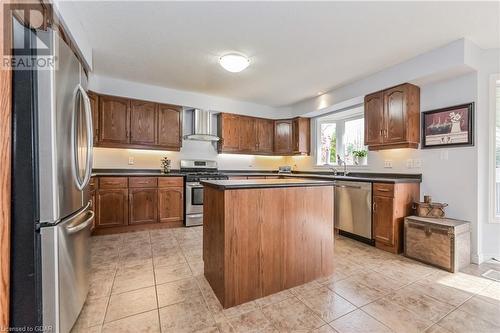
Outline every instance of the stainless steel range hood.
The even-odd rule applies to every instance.
[[[198,109],[194,109],[193,114],[193,133],[188,135],[184,135],[184,139],[188,140],[207,141],[219,141],[219,137],[213,134],[212,133],[212,114],[210,111]]]

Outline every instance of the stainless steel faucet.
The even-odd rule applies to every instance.
[[[345,159],[343,161],[340,157],[340,155],[337,155],[338,164],[341,166],[343,165],[343,170],[344,168],[343,174],[344,176],[348,176],[349,172],[348,170],[347,172],[347,165]]]

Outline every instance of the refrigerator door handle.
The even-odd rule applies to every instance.
[[[68,234],[73,234],[85,229],[93,222],[94,218],[94,213],[93,211],[89,211],[90,216],[87,219],[80,223],[75,226],[67,226],[66,229]]]
[[[87,94],[81,85],[78,84],[74,92],[72,131],[72,144],[73,150],[72,167],[76,186],[81,192],[87,186],[90,181],[93,161],[93,143],[92,120],[90,101]],[[87,152],[85,170],[85,174],[82,180],[80,182],[80,177],[78,173],[77,156],[78,147],[77,138],[78,133],[77,122],[77,114],[80,110],[77,98],[79,93],[83,100],[85,114],[87,137]]]
[[[86,116],[87,132],[87,143],[88,147],[87,152],[88,153],[87,160],[86,174],[84,180],[84,187],[86,187],[90,182],[91,175],[93,166],[93,131],[92,116],[91,105],[90,100],[87,93],[80,84],[78,86],[81,91],[83,97],[85,109]]]

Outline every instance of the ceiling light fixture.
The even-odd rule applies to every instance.
[[[220,57],[219,60],[220,65],[226,70],[230,72],[236,73],[242,71],[248,67],[250,63],[250,60],[246,57],[242,55],[233,53],[231,54],[227,54]]]

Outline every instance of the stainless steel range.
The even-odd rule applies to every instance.
[[[203,187],[200,183],[201,180],[216,179],[227,179],[228,177],[220,173],[217,167],[217,162],[210,160],[181,160],[180,165],[181,173],[185,174],[186,181],[185,184],[185,226],[197,226],[203,224]]]

